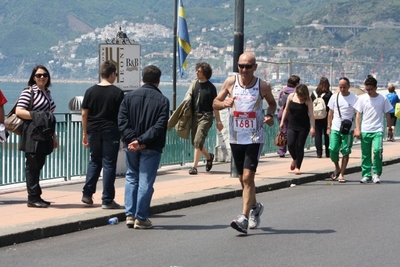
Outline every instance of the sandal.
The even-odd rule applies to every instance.
[[[335,171],[331,174],[331,179],[335,181],[337,180],[337,175]]]
[[[338,181],[340,183],[346,183],[346,180],[343,178],[339,178]]]
[[[189,169],[189,174],[194,175],[196,175],[198,173],[196,168],[193,167]]]
[[[207,164],[206,162],[206,171],[209,172],[212,168],[213,164],[214,154],[210,153],[209,156],[210,154],[210,159],[206,160]]]

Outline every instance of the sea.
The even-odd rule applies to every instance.
[[[68,107],[69,102],[77,96],[84,96],[86,90],[96,83],[78,83],[60,82],[52,81],[52,86],[49,88],[51,92],[53,98],[57,106],[55,112],[56,113],[69,113],[71,112]],[[27,82],[6,82],[2,81],[0,84],[0,89],[8,100],[4,107],[6,116],[10,110],[17,100],[19,96],[23,89],[27,86]],[[170,109],[173,110],[173,87],[172,82],[168,84],[161,84],[159,87],[161,91],[170,101]],[[189,84],[182,85],[178,84],[176,86],[176,107],[180,104],[183,99],[185,94],[189,87]]]
[[[57,106],[55,112],[57,114],[71,113],[68,107],[69,102],[77,96],[84,96],[86,90],[97,82],[86,82],[64,81],[60,82],[52,80],[52,86],[49,88],[53,98]],[[27,82],[3,81],[0,81],[0,88],[8,101],[5,105],[5,114],[7,115],[10,110],[17,100],[23,89],[27,86]],[[176,86],[176,92],[175,109],[181,103],[191,83],[189,82],[178,82]],[[170,82],[162,82],[159,86],[161,91],[170,101],[170,109],[173,110],[173,84]],[[280,90],[284,85],[276,85],[271,89],[276,101]],[[214,83],[218,93],[221,88],[223,83]],[[263,101],[264,108],[267,108],[265,101]]]

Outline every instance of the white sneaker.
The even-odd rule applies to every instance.
[[[142,220],[138,218],[136,218],[134,225],[134,229],[149,229],[153,228],[152,222],[148,219],[146,220]]]
[[[128,228],[133,228],[135,223],[136,218],[134,216],[130,215],[129,214],[126,218],[126,224]]]
[[[379,184],[380,182],[380,176],[376,174],[373,174],[373,175],[372,179],[373,183]]]
[[[360,181],[360,183],[368,183],[372,181],[372,179],[368,177],[363,177]]]
[[[232,228],[240,232],[247,234],[248,224],[248,219],[243,215],[239,215],[237,219],[232,221],[230,225]]]
[[[257,228],[260,224],[261,220],[261,216],[263,212],[264,208],[264,206],[262,203],[258,202],[256,203],[256,207],[255,209],[251,209],[249,216],[249,227],[250,229],[254,229]]]

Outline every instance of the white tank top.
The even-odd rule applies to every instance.
[[[259,90],[260,84],[260,80],[258,77],[255,84],[252,88],[243,88],[239,83],[238,76],[235,77],[235,83],[232,92],[232,97],[234,97],[234,105],[229,109],[230,119],[229,123],[230,143],[235,144],[243,144],[264,143],[264,134],[263,121],[264,119],[262,107],[262,98]]]

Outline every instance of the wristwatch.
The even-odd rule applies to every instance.
[[[266,114],[266,116],[268,116],[272,118],[274,117],[274,115],[270,113]]]

